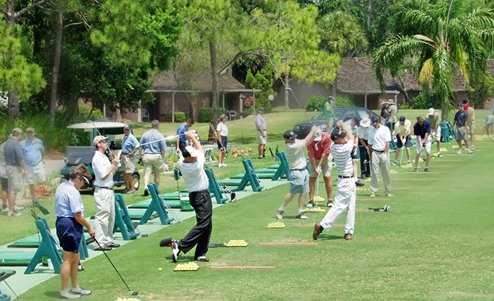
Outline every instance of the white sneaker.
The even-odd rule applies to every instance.
[[[377,195],[373,192],[371,192],[370,196],[371,198],[375,198],[376,196]]]
[[[60,291],[60,296],[65,299],[76,299],[81,297],[81,295],[72,293],[71,294],[70,290],[62,290],[64,291]]]
[[[177,262],[180,251],[178,247],[178,241],[176,240],[175,239],[172,243],[172,258],[173,262]]]
[[[390,193],[385,193],[385,196],[387,197],[391,197],[394,196]]]
[[[466,153],[469,154],[473,154],[473,150],[469,149],[466,149]]]
[[[6,207],[2,209],[2,212],[6,213],[4,212],[9,212],[9,211],[8,207]]]
[[[93,293],[89,290],[83,288],[77,287],[79,288],[72,288],[70,291],[70,293],[83,296],[87,296],[92,294]]]
[[[306,214],[300,213],[296,216],[296,218],[301,219],[308,219],[308,216],[304,215]]]
[[[8,214],[8,216],[13,217],[17,217],[21,215],[21,213],[16,211],[9,211]]]
[[[16,211],[22,211],[24,208],[24,206],[16,205],[15,208]]]
[[[460,151],[459,149],[457,152],[458,155],[461,155],[462,153],[461,149]]]
[[[284,211],[280,210],[278,210],[276,216],[276,217],[278,220],[282,220],[283,219],[283,215]]]

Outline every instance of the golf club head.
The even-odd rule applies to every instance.
[[[230,199],[231,201],[235,200],[236,197],[236,193],[235,192],[231,192],[230,195]]]
[[[131,296],[138,296],[138,292],[134,290],[132,290],[129,292]]]

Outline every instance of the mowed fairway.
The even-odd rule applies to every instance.
[[[323,232],[322,239],[313,244],[311,238],[312,224],[323,215],[311,213],[309,221],[286,219],[287,228],[281,229],[267,229],[266,225],[273,221],[273,215],[287,189],[286,185],[242,200],[215,210],[212,241],[217,243],[241,238],[250,242],[247,248],[214,248],[209,251],[210,263],[202,265],[198,272],[173,272],[174,265],[169,258],[170,250],[157,248],[159,240],[165,236],[182,237],[193,224],[193,220],[175,225],[147,238],[140,239],[118,250],[112,251],[110,255],[133,288],[139,291],[141,300],[463,300],[494,300],[494,258],[494,238],[493,171],[492,142],[477,142],[477,152],[472,156],[455,154],[450,145],[448,154],[432,162],[432,172],[427,174],[401,170],[393,176],[394,195],[391,201],[391,213],[370,212],[367,208],[382,206],[384,202],[382,195],[370,200],[366,189],[358,191],[357,229],[353,241],[342,241],[343,216],[334,230]],[[94,295],[84,300],[115,300],[128,295],[104,257],[101,256],[86,263],[86,271],[80,274],[81,284],[93,290]],[[21,296],[21,300],[46,300],[57,297],[60,279],[54,278]],[[292,205],[287,214],[293,214],[296,208]],[[184,262],[192,258],[183,256]]]

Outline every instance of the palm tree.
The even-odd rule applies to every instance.
[[[425,87],[430,87],[441,102],[442,119],[447,121],[452,89],[453,78],[460,72],[467,84],[485,74],[488,55],[494,44],[494,11],[484,7],[475,7],[464,5],[468,1],[440,0],[435,1],[417,0],[408,6],[404,6],[396,16],[397,34],[388,40],[374,52],[373,57],[377,76],[383,83],[383,71],[388,68],[394,76],[401,69],[411,63],[416,65],[419,82]]]

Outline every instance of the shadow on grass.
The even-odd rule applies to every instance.
[[[49,292],[45,292],[44,295],[50,298],[50,300],[55,299],[62,299],[62,297],[61,297],[59,292],[57,291],[47,291]]]
[[[179,255],[177,262],[178,263],[184,263],[188,262],[195,261],[194,256],[190,255]],[[168,256],[164,257],[172,262],[172,256],[170,255]]]
[[[339,236],[330,234],[320,234],[319,238],[317,239],[320,240],[343,240],[343,236]]]

